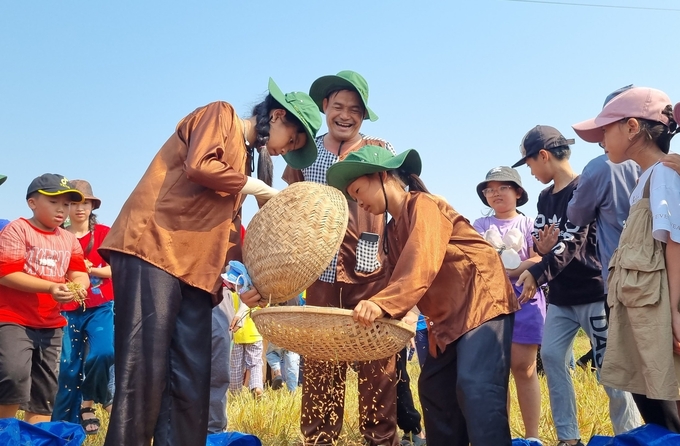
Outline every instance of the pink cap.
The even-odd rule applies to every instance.
[[[663,114],[664,109],[671,103],[670,99],[663,91],[645,87],[634,87],[620,94],[610,101],[595,118],[571,126],[580,138],[588,142],[597,143],[602,142],[603,138],[602,127],[625,118],[639,118],[669,124],[668,116]]]

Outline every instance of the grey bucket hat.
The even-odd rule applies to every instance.
[[[484,204],[484,205],[489,206],[488,202],[482,191],[487,187],[487,184],[491,181],[508,182],[512,182],[521,189],[521,195],[517,201],[517,206],[522,206],[528,202],[528,195],[525,189],[522,187],[521,178],[517,170],[507,166],[502,166],[491,169],[486,175],[485,180],[479,183],[476,188],[479,197]]]

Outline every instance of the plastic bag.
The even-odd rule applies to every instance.
[[[502,238],[500,232],[496,226],[492,225],[484,234],[484,239],[488,242],[498,251],[501,256],[501,259],[506,269],[515,269],[519,267],[521,263],[521,259],[518,253],[523,247],[524,240],[520,231],[515,228],[510,229]]]
[[[246,269],[245,265],[237,261],[230,261],[226,270],[221,276],[226,283],[233,284],[239,294],[244,293],[252,288],[252,282]]]

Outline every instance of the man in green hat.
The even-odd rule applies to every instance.
[[[396,153],[387,141],[360,133],[361,125],[366,119],[374,121],[379,118],[368,106],[369,89],[365,79],[354,71],[342,71],[335,75],[320,77],[311,85],[309,95],[326,117],[328,133],[316,137],[317,159],[311,166],[298,170],[287,167],[282,178],[287,182],[308,181],[326,184],[326,170],[337,161],[367,145],[377,145]],[[372,296],[384,286],[383,254],[380,249],[385,222],[382,217],[373,215],[359,208],[355,202],[349,202],[349,219],[347,231],[339,251],[332,263],[316,282],[307,289],[307,305],[353,309],[359,302]],[[301,417],[301,430],[307,445],[335,444],[339,436],[343,421],[346,363],[326,363],[304,358],[303,391]],[[360,431],[369,445],[399,445],[396,433],[396,383],[395,356],[383,360],[358,363]]]

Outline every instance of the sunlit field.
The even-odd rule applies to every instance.
[[[257,435],[262,441],[263,445],[300,445],[299,423],[301,400],[301,388],[292,394],[284,389],[276,391],[267,388],[260,399],[254,399],[248,391],[237,395],[230,395],[228,407],[229,430],[233,430]],[[578,368],[572,373],[577,396],[579,426],[584,443],[593,435],[612,435],[612,429],[608,414],[608,404],[607,397],[602,387],[598,385],[593,373]],[[347,391],[345,420],[339,445],[347,446],[362,445],[362,440],[358,426],[358,407],[356,392]],[[541,376],[542,402],[542,415],[540,425],[540,437],[546,446],[553,444],[557,441],[552,421],[545,378]],[[514,384],[511,384],[511,426],[513,437],[521,437],[524,431],[517,403]],[[85,445],[103,445],[109,416],[102,410],[97,411],[102,423],[99,435],[88,436]],[[417,394],[417,381],[419,369],[416,359],[408,363],[412,389],[418,410],[420,410]],[[577,358],[590,348],[586,336],[580,333],[575,343],[575,354]],[[349,369],[347,377],[347,389],[356,389],[356,374]]]

